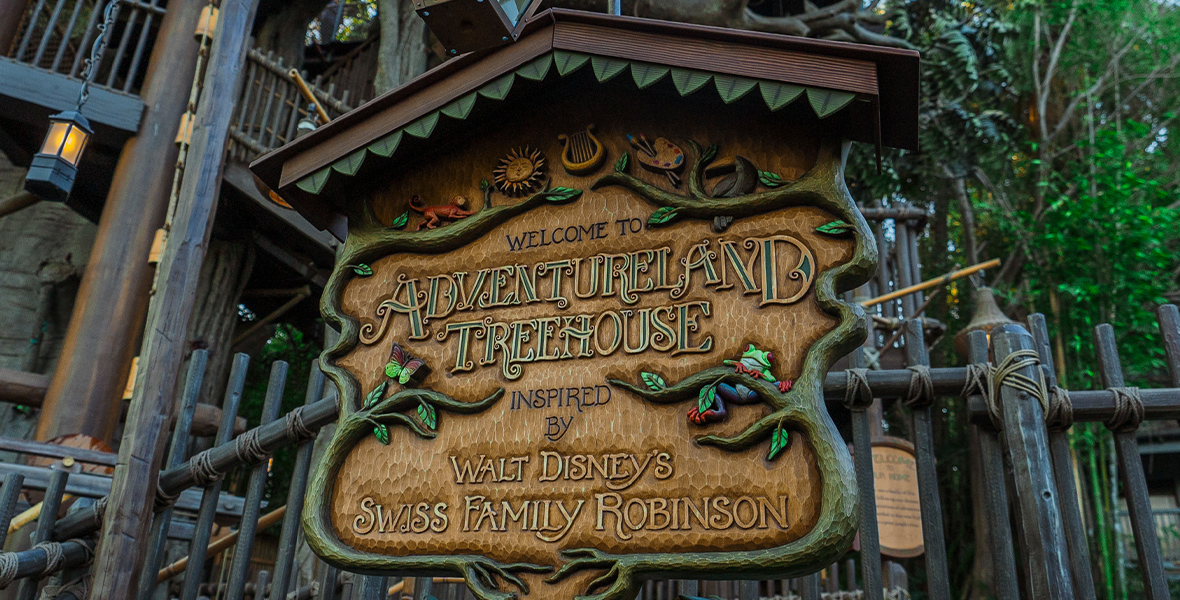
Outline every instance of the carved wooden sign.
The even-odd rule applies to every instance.
[[[368,135],[403,106],[380,99],[360,111],[370,116],[328,126],[348,135],[315,134],[337,150],[331,164],[281,189],[298,209],[323,221],[323,205],[348,214],[348,235],[321,302],[325,317],[342,335],[321,361],[342,397],[339,424],[311,479],[303,520],[309,544],[325,561],[366,574],[461,575],[480,600],[515,597],[632,600],[644,578],[733,579],[795,576],[813,572],[846,553],[856,532],[857,499],[850,457],[824,406],[822,383],[832,363],[864,341],[866,314],[839,295],[865,282],[877,263],[875,244],[844,183],[845,138],[853,125],[871,123],[875,103],[856,101],[858,93],[794,86],[762,67],[761,80],[555,49],[559,35],[543,28],[496,54],[417,91],[441,107],[357,150],[351,135]],[[483,83],[472,92],[449,92],[469,71]],[[285,152],[253,166],[265,180]],[[505,76],[478,71],[491,65],[513,65]],[[844,72],[859,72],[859,62],[841,59]],[[731,47],[710,41],[710,57]],[[571,16],[554,12],[555,31]]]

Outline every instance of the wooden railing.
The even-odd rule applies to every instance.
[[[96,27],[106,5],[102,0],[35,0],[27,5],[20,29],[10,48],[3,49],[11,60],[79,79],[97,31]],[[105,52],[100,58],[92,85],[120,92],[138,94],[142,81],[142,66],[146,66],[159,25],[165,12],[160,0],[121,0],[117,22],[108,33],[110,37]]]
[[[1160,541],[1161,553],[1165,566],[1171,572],[1180,571],[1180,508],[1156,508],[1152,510],[1157,535]],[[1129,512],[1124,510],[1119,513],[1123,533],[1124,555],[1133,561],[1136,556]]]
[[[306,98],[302,96],[282,58],[255,48],[248,55],[241,95],[235,109],[237,113],[230,129],[231,144],[230,157],[237,160],[248,161],[261,154],[279,147],[295,138],[299,121],[314,115]],[[371,80],[371,74],[364,74],[360,63],[368,54],[360,52],[339,63],[342,68],[330,70],[329,77],[319,76],[307,84],[332,119],[371,98],[354,80],[362,74]],[[328,78],[348,83],[351,87],[340,87]]]

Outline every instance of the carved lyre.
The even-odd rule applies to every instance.
[[[592,132],[595,126],[591,124],[583,131],[576,132],[568,136],[559,134],[558,138],[564,146],[561,156],[561,161],[565,170],[572,175],[585,175],[597,170],[602,164],[605,158],[604,148],[596,136]]]

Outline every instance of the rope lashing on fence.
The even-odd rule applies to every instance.
[[[1113,387],[1108,389],[1115,395],[1115,408],[1114,413],[1110,419],[1106,421],[1107,428],[1116,433],[1124,433],[1136,431],[1143,420],[1145,410],[1138,387]]]
[[[935,397],[934,387],[929,366],[924,365],[912,365],[907,368],[911,375],[907,393],[902,403],[912,408],[921,407],[930,404]]]
[[[180,495],[180,492],[173,494],[169,494],[163,489],[161,485],[157,482],[155,499],[154,504],[154,509],[156,512],[160,512],[172,505],[173,505]]]
[[[220,481],[224,474],[215,468],[212,461],[212,449],[207,449],[193,456],[190,460],[188,466],[190,475],[194,482],[195,486],[204,488],[209,486],[218,481]]]
[[[61,585],[47,584],[42,590],[39,600],[61,600],[73,598],[73,599],[82,600],[86,598],[89,592],[88,577],[83,577],[66,584]]]
[[[235,454],[237,458],[242,464],[249,465],[253,465],[258,463],[267,458],[269,454],[260,442],[258,434],[258,428],[247,431],[235,439]]]
[[[873,401],[873,395],[868,380],[868,369],[857,368],[845,370],[846,382],[846,389],[843,404],[850,409],[864,409],[871,405]]]
[[[61,542],[45,542],[38,544],[23,552],[6,552],[0,553],[0,589],[4,589],[20,576],[29,577],[43,578],[62,569],[65,558],[66,545],[77,546],[82,549],[83,559],[71,565],[76,567],[88,564],[93,560],[93,547],[90,542],[76,538]],[[43,563],[36,570],[28,571],[24,574],[20,572],[21,557],[35,551],[41,551]],[[38,562],[32,565],[37,566]]]
[[[1071,428],[1073,421],[1073,409],[1068,390],[1059,386],[1053,386],[1049,395],[1048,409],[1045,415],[1046,424],[1051,431],[1065,431]]]
[[[288,439],[294,443],[300,443],[314,439],[317,435],[318,431],[308,427],[304,421],[303,416],[303,411],[305,407],[301,406],[287,413],[286,420],[286,427]]]
[[[1059,404],[1054,406],[1040,367],[1039,355],[1034,350],[1018,350],[1004,358],[997,367],[987,363],[968,364],[966,382],[963,391],[963,396],[978,394],[984,398],[992,425],[998,430],[1003,428],[1002,410],[999,404],[1000,389],[1005,386],[1027,394],[1039,402],[1046,420],[1060,419],[1066,414],[1072,424],[1072,404],[1067,407],[1059,402],[1068,403],[1068,394],[1054,394]],[[1018,372],[1026,368],[1033,368],[1036,373],[1035,378],[1024,375]]]

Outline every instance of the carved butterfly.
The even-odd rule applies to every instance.
[[[396,379],[399,384],[405,385],[417,370],[424,365],[424,361],[418,358],[413,357],[401,347],[399,343],[393,343],[389,362],[385,368],[386,375],[392,379]]]

